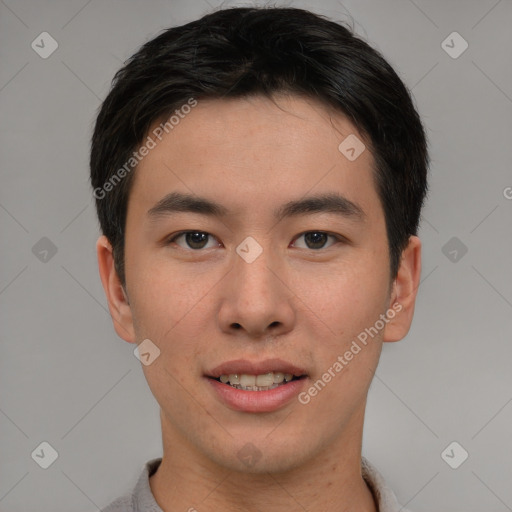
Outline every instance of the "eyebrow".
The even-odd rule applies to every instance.
[[[367,218],[364,210],[357,204],[337,193],[327,193],[310,196],[288,202],[284,204],[274,211],[275,218],[280,221],[286,218],[298,216],[310,213],[333,213],[360,222]],[[187,212],[216,217],[226,217],[230,212],[226,207],[209,199],[186,193],[172,192],[162,198],[146,213],[153,220],[178,212]]]

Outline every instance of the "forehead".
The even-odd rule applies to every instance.
[[[363,148],[363,137],[345,117],[312,100],[295,96],[277,95],[274,100],[260,96],[238,99],[202,100],[194,107],[174,118],[167,131],[158,130],[159,123],[154,123],[148,134],[157,143],[142,160],[136,170],[129,202],[142,204],[146,214],[164,195],[176,190],[205,197],[213,196],[234,213],[268,211],[270,205],[280,204],[289,199],[297,199],[311,193],[340,192],[370,212],[379,203],[373,180],[373,158],[368,148],[353,160],[346,157],[354,154],[343,152],[345,141],[355,142],[357,153]]]

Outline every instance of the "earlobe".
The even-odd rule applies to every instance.
[[[421,240],[416,236],[410,236],[408,246],[403,250],[400,266],[396,277],[394,281],[390,299],[389,308],[395,312],[394,316],[390,319],[385,328],[383,336],[383,342],[392,342],[401,340],[406,336],[411,326],[414,312],[415,302],[419,286],[421,271]]]
[[[114,325],[115,330],[119,337],[130,343],[135,343],[136,339],[133,327],[133,320],[130,305],[127,294],[122,286],[115,268],[112,247],[107,237],[103,235],[98,238],[96,245],[99,272],[102,283],[107,299],[109,309]]]

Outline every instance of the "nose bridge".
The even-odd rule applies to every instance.
[[[224,329],[242,328],[249,334],[255,336],[269,334],[268,330],[276,331],[289,329],[292,324],[294,316],[286,288],[281,281],[275,274],[281,266],[277,256],[269,244],[269,240],[264,240],[260,243],[248,236],[236,249],[229,284],[226,288],[223,305],[220,314],[220,319]]]
[[[272,249],[268,240],[258,242],[254,237],[247,237],[236,249],[236,254],[234,266],[235,278],[238,284],[243,287],[248,286],[255,294],[266,291],[270,292],[269,288],[273,286],[271,280],[275,278],[269,268],[276,264]]]

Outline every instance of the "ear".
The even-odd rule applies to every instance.
[[[387,315],[389,319],[384,331],[383,338],[383,342],[392,342],[401,340],[406,336],[410,328],[413,317],[416,298],[420,280],[421,270],[421,240],[416,236],[410,236],[408,245],[402,253],[400,266],[396,277],[394,281],[390,297],[389,307]]]
[[[99,271],[103,287],[107,298],[109,310],[113,321],[115,330],[119,337],[130,343],[135,343],[136,339],[133,326],[133,322],[131,308],[129,304],[128,298],[122,286],[114,265],[114,261],[112,247],[108,239],[102,235],[97,241],[96,246]]]

